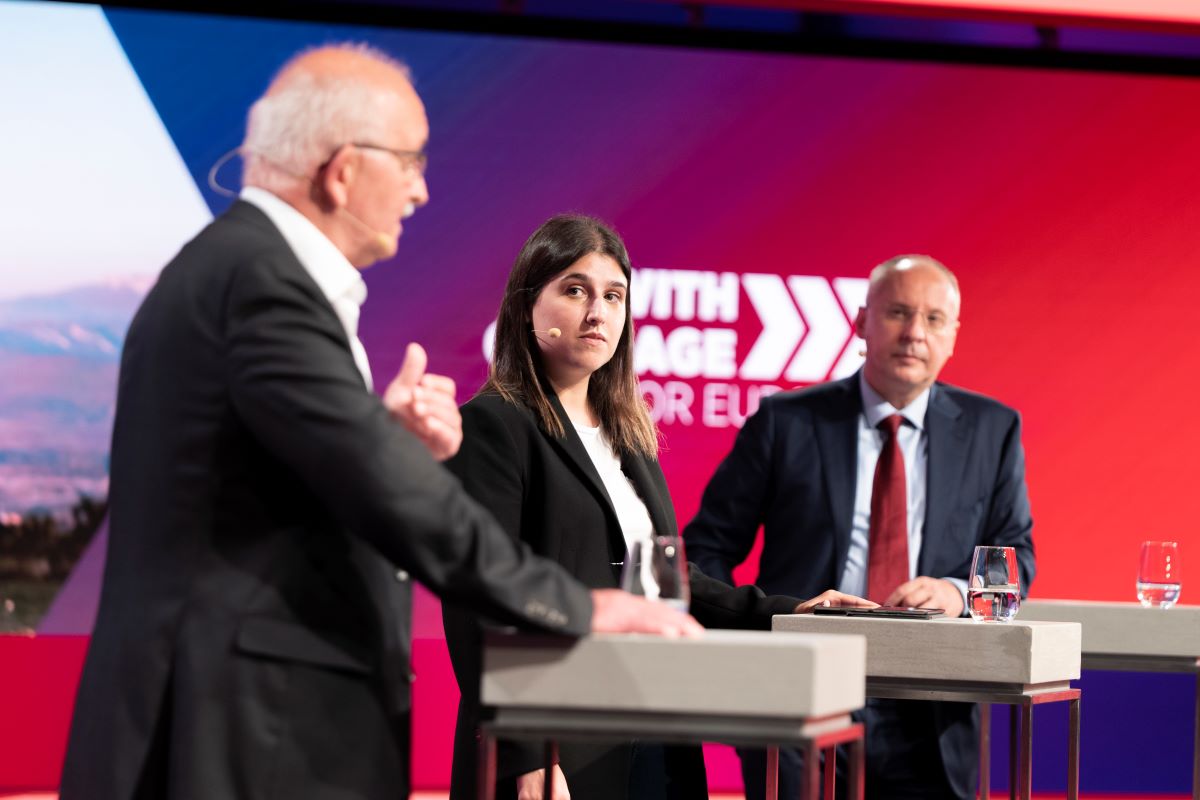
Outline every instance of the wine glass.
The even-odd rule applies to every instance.
[[[687,612],[690,600],[687,564],[681,537],[653,535],[648,538],[634,541],[631,545],[626,558],[620,587],[630,593],[665,603],[682,612]]]
[[[1015,550],[1011,547],[977,546],[974,551],[968,588],[968,608],[973,619],[986,622],[1010,622],[1019,609],[1020,599],[1019,575]]]
[[[1137,596],[1143,606],[1167,609],[1175,604],[1180,595],[1182,575],[1179,544],[1175,542],[1161,541],[1147,541],[1142,543],[1137,580]]]

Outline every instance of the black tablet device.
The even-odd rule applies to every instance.
[[[944,609],[919,607],[882,606],[870,608],[830,606],[817,606],[813,609],[813,613],[821,615],[856,616],[879,618],[928,619],[945,614]]]

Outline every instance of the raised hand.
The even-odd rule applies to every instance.
[[[462,441],[462,423],[456,400],[455,382],[449,377],[426,372],[428,356],[418,343],[410,343],[400,369],[384,393],[383,402],[393,417],[420,440],[437,460],[445,460],[457,453]]]

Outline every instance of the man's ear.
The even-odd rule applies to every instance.
[[[947,358],[953,355],[956,346],[958,333],[960,329],[961,323],[960,319],[955,319],[951,328],[949,339],[949,351]]]
[[[352,147],[344,146],[336,151],[316,177],[314,183],[319,192],[318,200],[322,206],[333,208],[343,208],[348,202],[349,189],[357,175],[358,155]]]
[[[865,339],[864,331],[865,330],[867,306],[860,306],[857,313],[854,324],[855,332],[858,337]]]

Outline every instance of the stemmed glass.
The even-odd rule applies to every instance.
[[[1175,542],[1157,541],[1147,541],[1142,543],[1137,580],[1137,596],[1143,606],[1167,609],[1175,604],[1181,592],[1181,581],[1182,575],[1179,544]]]
[[[1011,547],[977,546],[974,551],[968,587],[968,606],[970,614],[976,621],[995,622],[1009,622],[1018,612],[1020,601],[1019,575],[1015,550]]]
[[[689,577],[682,537],[653,535],[647,538],[633,542],[627,555],[622,575],[621,588],[628,592],[665,603],[682,612],[687,613],[690,601]]]

